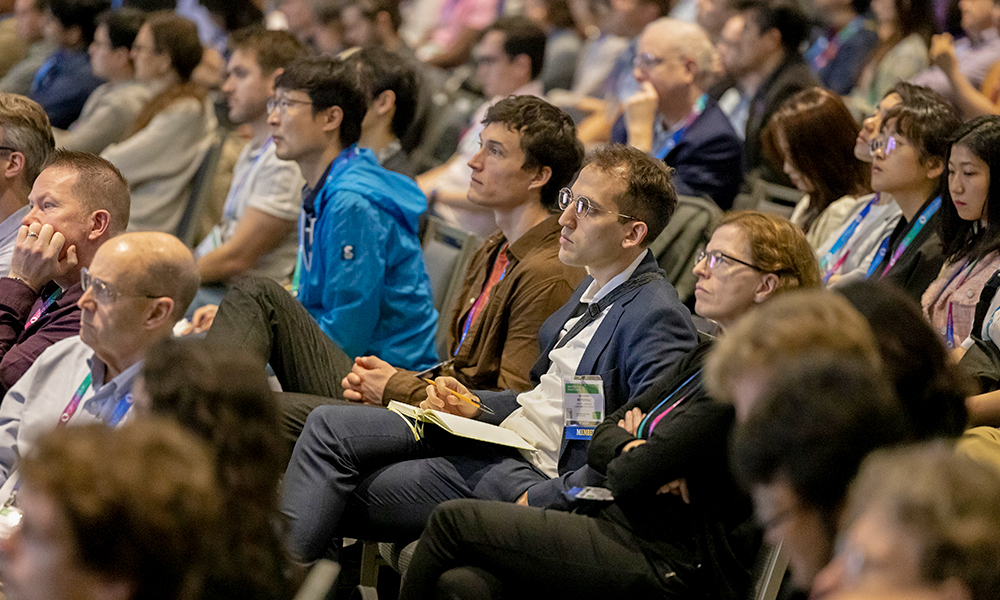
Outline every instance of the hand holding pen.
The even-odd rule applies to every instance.
[[[423,378],[428,384],[427,393],[427,399],[420,404],[421,408],[432,409],[469,418],[474,418],[482,412],[494,413],[486,406],[463,385],[454,378],[450,377],[439,377],[435,380]]]

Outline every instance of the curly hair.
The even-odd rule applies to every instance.
[[[718,227],[733,225],[739,227],[747,236],[751,251],[751,262],[763,271],[777,275],[779,279],[778,290],[786,290],[801,288],[819,288],[821,283],[821,277],[815,253],[804,236],[803,231],[786,218],[754,211],[738,211],[726,214]]]

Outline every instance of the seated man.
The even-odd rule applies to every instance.
[[[46,21],[44,0],[14,0],[14,13],[17,35],[24,43],[28,44],[26,56],[10,68],[0,81],[0,92],[26,95],[30,94],[32,81],[40,67],[56,49],[45,37],[43,29]]]
[[[85,291],[78,302],[82,312],[78,337],[67,338],[49,347],[6,394],[0,406],[0,479],[5,482],[0,495],[5,501],[16,486],[18,463],[31,449],[40,436],[62,424],[72,425],[99,422],[115,427],[127,417],[133,402],[132,387],[147,349],[161,338],[169,336],[175,323],[182,317],[198,286],[198,277],[193,255],[178,239],[168,234],[146,232],[124,234],[99,248],[89,268],[80,269]]]
[[[286,66],[306,55],[306,47],[293,35],[286,32],[251,29],[233,33],[229,45],[228,76],[221,90],[228,95],[229,117],[233,123],[249,126],[254,136],[237,158],[221,224],[217,224],[197,247],[198,267],[202,281],[220,286],[203,289],[195,302],[196,308],[209,303],[218,304],[224,290],[223,285],[236,277],[248,274],[270,278],[282,284],[289,284],[294,267],[297,239],[295,224],[302,206],[302,187],[305,182],[295,161],[278,159],[268,120],[267,101],[274,95],[274,82]]]
[[[99,247],[110,238],[125,231],[129,217],[129,194],[127,184],[121,174],[107,161],[91,154],[57,150],[47,160],[30,193],[30,211],[24,217],[18,235],[9,275],[0,279],[0,387],[5,393],[49,346],[60,340],[78,334],[80,322],[78,301],[82,295],[80,268],[90,266]]]
[[[23,218],[29,212],[28,199],[29,193],[45,161],[54,148],[52,133],[47,116],[41,106],[27,98],[16,94],[0,93],[0,163],[3,175],[0,179],[0,274],[7,273],[10,269],[17,233]]]
[[[455,377],[461,384],[474,389],[511,389],[519,392],[530,389],[529,372],[538,357],[538,330],[542,323],[570,298],[574,288],[586,274],[582,269],[565,265],[558,259],[560,228],[557,215],[550,214],[557,208],[559,191],[570,183],[582,163],[583,152],[570,116],[535,96],[519,96],[498,101],[486,114],[481,149],[472,159],[473,182],[468,191],[470,201],[492,209],[501,229],[480,248],[470,262],[462,288],[450,313],[449,358],[435,374]],[[426,398],[426,385],[411,371],[398,369],[376,356],[357,358],[351,374],[344,379],[345,397],[376,405],[387,404],[391,399],[417,405]]]
[[[449,435],[429,424],[422,439],[415,439],[415,426],[399,414],[368,406],[322,406],[313,411],[297,444],[284,479],[282,510],[288,519],[290,552],[301,561],[322,556],[335,536],[349,535],[366,539],[417,537],[433,507],[447,499],[467,497],[548,504],[566,488],[595,482],[598,473],[585,467],[589,435],[577,427],[563,425],[563,382],[587,375],[599,377],[606,401],[598,410],[613,411],[652,384],[657,377],[695,346],[696,333],[687,313],[646,247],[665,227],[677,202],[666,166],[636,149],[612,145],[591,155],[572,189],[561,193],[560,259],[566,264],[589,268],[591,276],[582,282],[568,303],[546,320],[539,332],[542,354],[531,373],[535,388],[519,395],[512,391],[478,393],[489,414],[460,400],[450,392],[471,393],[453,377],[439,377],[422,406],[488,422],[518,434],[538,450],[518,455],[512,449]]]
[[[437,317],[417,235],[417,219],[427,206],[413,180],[380,167],[372,151],[356,147],[367,106],[359,70],[344,61],[315,57],[293,63],[277,78],[274,105],[269,117],[277,158],[297,161],[307,183],[300,222],[298,263],[294,286],[298,300],[333,343],[323,348],[327,355],[312,354],[307,360],[317,360],[320,370],[338,362],[350,369],[348,357],[374,354],[402,367],[424,369],[438,362],[434,345]],[[286,291],[274,281],[249,277],[232,288],[223,301],[210,335],[238,344],[266,361],[275,353],[289,352],[291,345],[303,344],[303,356],[310,354],[310,340],[276,339],[271,324],[290,300]]]
[[[97,15],[111,7],[107,0],[48,0],[46,34],[49,42],[57,46],[57,50],[48,58],[35,75],[31,86],[30,97],[42,105],[55,128],[66,129],[78,118],[87,99],[103,81],[92,73],[88,51],[89,45],[93,42]]]
[[[813,5],[824,29],[807,50],[804,57],[824,87],[840,95],[848,95],[855,86],[862,70],[879,43],[877,27],[869,12],[870,0],[827,0]]]
[[[730,208],[742,181],[742,142],[716,101],[708,97],[704,90],[711,77],[715,53],[708,37],[700,27],[665,17],[648,25],[639,39],[635,64],[635,75],[643,87],[625,102],[624,127],[613,132],[614,141],[624,142],[621,134],[627,134],[628,143],[661,159],[674,169],[673,180],[679,194],[710,197],[723,210]]]

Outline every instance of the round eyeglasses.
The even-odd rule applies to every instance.
[[[575,213],[578,218],[585,218],[592,212],[612,214],[616,214],[618,217],[633,221],[641,221],[638,218],[613,211],[597,208],[594,204],[592,200],[585,196],[575,196],[570,188],[563,188],[559,191],[558,198],[558,204],[560,209],[564,211],[571,205],[575,203]]]

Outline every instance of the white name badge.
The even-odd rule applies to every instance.
[[[594,430],[603,420],[605,405],[603,382],[599,376],[591,375],[587,376],[572,376],[563,378],[563,394],[564,428],[566,438],[572,440],[588,440],[592,438]]]

